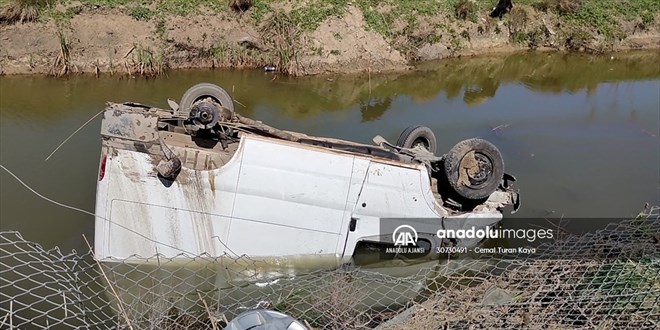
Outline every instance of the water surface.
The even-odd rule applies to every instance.
[[[237,112],[280,128],[368,143],[378,133],[393,142],[407,126],[420,124],[428,126],[436,132],[439,152],[445,153],[460,140],[475,137],[487,138],[502,151],[507,172],[516,175],[523,200],[522,210],[515,217],[627,217],[635,215],[646,202],[660,205],[660,52],[617,54],[615,58],[557,54],[518,54],[506,56],[448,60],[424,64],[415,70],[398,74],[292,78],[255,71],[220,71],[198,70],[172,72],[167,77],[152,80],[109,77],[76,76],[65,79],[26,76],[0,77],[0,163],[9,168],[40,193],[66,204],[93,212],[100,143],[99,118],[83,129],[46,163],[45,157],[75,129],[103,108],[105,101],[132,101],[167,107],[167,98],[178,99],[189,86],[199,82],[211,82],[226,87],[235,98]],[[50,247],[85,249],[81,234],[93,238],[93,218],[52,204],[37,197],[5,173],[0,173],[0,230],[20,230],[26,238]]]

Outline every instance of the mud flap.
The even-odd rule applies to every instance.
[[[182,165],[181,161],[176,155],[165,143],[162,138],[159,138],[159,143],[163,152],[165,156],[163,159],[161,159],[156,167],[158,174],[166,179],[175,180],[178,173],[180,172]]]
[[[519,209],[521,204],[520,200],[520,196],[518,192],[515,192],[511,191],[510,194],[513,204],[513,209],[511,212],[511,214],[516,214]]]
[[[501,188],[505,189],[509,189],[511,187],[511,183],[517,181],[515,177],[514,176],[507,173],[504,173],[501,184],[500,183]]]
[[[514,176],[507,173],[504,173],[500,187],[503,190],[507,191],[510,195],[510,199],[513,205],[513,209],[510,214],[515,214],[519,209],[521,204],[520,199],[519,191],[514,191],[510,188],[512,188],[512,183],[516,181],[516,179]]]
[[[161,159],[156,167],[158,174],[165,178],[173,180],[177,177],[176,176],[181,168],[181,161],[177,157],[169,159]]]

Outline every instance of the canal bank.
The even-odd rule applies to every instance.
[[[408,69],[414,62],[456,57],[530,50],[549,50],[600,53],[634,49],[660,49],[660,5],[656,1],[536,0],[514,1],[514,8],[501,18],[490,18],[490,12],[495,0],[411,1],[378,1],[360,0],[252,1],[250,8],[234,10],[222,1],[124,1],[116,0],[50,1],[0,0],[0,74],[44,74],[101,73],[157,76],[172,69],[189,68],[242,68],[271,67],[275,70],[295,75],[396,71]]]

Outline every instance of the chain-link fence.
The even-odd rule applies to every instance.
[[[653,329],[660,327],[660,208],[654,207],[636,219],[620,221],[588,235],[563,237],[546,246],[545,251],[554,251],[549,257],[543,258],[520,254],[516,257],[442,258],[420,263],[408,263],[403,260],[390,261],[388,265],[365,267],[344,266],[334,269],[306,271],[304,265],[290,268],[279,262],[230,257],[211,258],[207,256],[165,258],[161,256],[95,261],[90,254],[62,254],[58,249],[46,250],[15,232],[0,232],[0,329],[67,328],[92,329],[221,329],[227,321],[242,311],[257,308],[267,308],[281,311],[298,319],[314,329],[382,329],[569,328]]]

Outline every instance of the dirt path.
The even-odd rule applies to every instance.
[[[255,6],[245,12],[203,10],[183,15],[160,10],[156,7],[135,7],[127,6],[103,7],[80,4],[70,4],[42,12],[42,17],[34,22],[0,25],[0,74],[29,74],[108,73],[156,75],[170,69],[197,67],[223,67],[244,68],[272,66],[281,71],[299,75],[331,73],[378,72],[407,69],[412,62],[461,56],[534,49],[603,52],[630,49],[660,49],[660,14],[651,10],[652,19],[620,20],[615,34],[587,24],[577,24],[551,10],[541,11],[538,6],[518,5],[502,19],[490,18],[484,4],[465,13],[448,10],[438,14],[424,11],[426,0],[411,14],[392,1],[384,1],[377,7],[366,6],[364,1],[342,2],[342,7],[322,7],[319,15],[315,10],[319,4],[311,0],[298,3],[272,1],[268,7]]]

